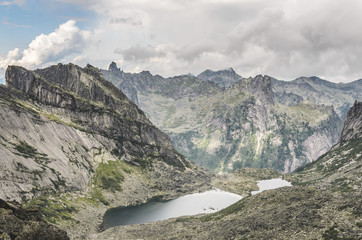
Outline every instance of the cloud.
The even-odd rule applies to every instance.
[[[25,4],[25,0],[15,0],[11,1],[1,1],[0,3],[0,7],[1,5],[6,6],[10,5],[15,4],[19,6],[23,6]]]
[[[166,56],[166,51],[160,47],[154,48],[156,47],[149,46],[145,47],[137,46],[131,46],[133,47],[124,50],[117,48],[114,52],[123,56],[124,60],[129,61],[137,62],[150,60],[152,58],[157,58]]]
[[[11,23],[6,20],[1,23],[4,25],[6,25],[11,27],[22,28],[31,28],[31,26],[27,25],[21,25],[13,23]]]
[[[48,63],[52,63],[58,61],[67,56],[81,51],[89,45],[91,41],[92,33],[88,31],[80,30],[76,25],[76,21],[70,20],[65,23],[60,25],[55,31],[47,35],[41,34],[34,39],[29,45],[27,49],[23,50],[22,52],[17,48],[9,52],[5,58],[0,58],[0,68],[5,69],[9,65],[15,64],[30,68],[40,67]]]
[[[362,57],[362,14],[362,0],[316,0],[312,1],[280,0],[167,0],[106,0],[102,1],[90,0],[57,0],[79,5],[97,14],[96,24],[91,26],[97,34],[98,47],[89,46],[80,54],[106,68],[111,61],[121,62],[125,71],[146,70],[168,76],[191,72],[197,74],[208,68],[214,69],[232,67],[242,76],[252,76],[258,74],[266,74],[279,78],[288,80],[302,76],[318,75],[332,81],[351,81],[362,77],[362,69],[360,65]]]

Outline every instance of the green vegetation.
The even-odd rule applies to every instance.
[[[336,230],[337,226],[335,225],[331,227],[324,232],[322,236],[324,240],[335,240],[342,239],[338,237],[338,231]]]
[[[28,143],[24,141],[20,141],[19,144],[16,145],[15,148],[18,152],[22,153],[24,157],[28,158],[32,158],[36,156],[38,154],[37,149],[36,149],[28,144]]]
[[[121,184],[124,179],[124,176],[120,173],[121,165],[118,161],[108,161],[108,163],[100,163],[98,167],[95,172],[95,175],[93,180],[96,188],[98,188],[111,191],[112,192],[119,191],[123,190],[121,188]]]
[[[72,217],[72,213],[78,212],[78,211],[71,202],[71,201],[66,200],[66,198],[57,195],[52,197],[48,196],[43,196],[36,198],[33,199],[28,203],[26,205],[27,208],[39,208],[39,210],[44,216],[46,221],[50,222],[55,224],[61,221],[68,220],[75,222],[78,222]]]
[[[132,162],[136,163],[137,166],[138,164],[141,168],[145,169],[151,167],[152,163],[150,160],[151,159],[146,159],[139,157],[134,157],[132,160]]]
[[[90,133],[90,131],[72,122],[66,122],[61,119],[58,117],[52,114],[42,113],[44,116],[48,117],[49,120],[52,121],[60,123],[76,129],[83,132]]]
[[[94,188],[90,193],[90,194],[89,198],[83,198],[82,200],[89,202],[96,206],[97,206],[99,202],[103,203],[105,205],[109,205],[109,203],[103,195],[100,189]]]

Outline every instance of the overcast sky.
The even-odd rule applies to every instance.
[[[231,67],[243,77],[265,74],[284,80],[291,80],[301,76],[318,76],[333,82],[348,82],[362,78],[362,1],[358,0],[187,0],[39,0],[0,0],[0,78],[4,75],[4,71],[9,64],[21,65],[31,69],[43,67],[60,62],[67,63],[71,62],[84,66],[88,63],[101,68],[107,68],[111,61],[116,61],[123,71],[132,72],[147,70],[154,74],[169,76],[191,73],[196,75],[207,69],[217,70]]]

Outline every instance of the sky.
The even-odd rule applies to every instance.
[[[190,73],[196,75],[207,69],[218,70],[231,67],[243,77],[265,74],[284,80],[291,80],[303,76],[317,76],[333,82],[349,82],[362,78],[362,1],[356,0],[177,0],[0,0],[0,82],[4,82],[4,74],[8,65],[19,65],[29,69],[43,68],[60,62],[65,63],[71,62],[84,67],[87,63],[105,69],[114,60],[122,70],[129,72],[138,72],[146,70],[166,77]]]

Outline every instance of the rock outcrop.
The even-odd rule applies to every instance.
[[[8,203],[0,199],[0,239],[7,240],[13,239],[20,240],[47,240],[51,239],[56,240],[68,240],[71,238],[68,237],[66,232],[46,222],[43,218],[41,214],[38,209],[24,209]]]
[[[339,141],[340,142],[342,143],[353,139],[361,138],[362,136],[362,102],[358,102],[356,100],[354,104],[348,112],[346,116],[346,118],[342,131]]]
[[[21,197],[29,197],[42,191],[73,190],[85,190],[88,186],[92,174],[100,161],[109,155],[108,159],[119,159],[136,164],[143,159],[147,161],[158,159],[182,170],[189,166],[183,157],[174,150],[168,136],[156,128],[135,105],[118,89],[102,78],[99,72],[90,66],[84,69],[71,64],[67,65],[60,64],[43,70],[29,71],[20,67],[10,66],[6,71],[7,87],[1,86],[1,112],[2,122],[1,127],[1,171],[2,179],[0,183],[3,190],[1,194],[2,199],[20,201]],[[96,154],[100,155],[99,160],[94,161]]]

